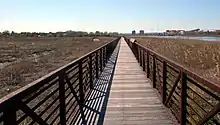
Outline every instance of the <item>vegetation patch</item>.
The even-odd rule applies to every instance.
[[[97,37],[101,40],[94,42],[92,37],[40,37],[42,38],[34,37],[16,37],[14,38],[1,38],[0,41],[0,95],[1,97],[39,78],[60,67],[91,51],[97,48],[106,43],[111,41],[116,38],[110,37]]]
[[[217,83],[219,83],[220,79],[220,42],[199,41],[199,40],[178,39],[157,38],[137,38],[137,42],[141,44],[170,59],[184,66],[190,70],[197,73],[197,74]]]

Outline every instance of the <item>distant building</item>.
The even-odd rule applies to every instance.
[[[185,35],[185,31],[184,30],[180,30],[179,33],[181,35]]]
[[[144,35],[144,30],[140,30],[140,35]]]
[[[134,29],[132,32],[132,35],[136,35],[136,31]]]
[[[48,33],[47,36],[48,37],[52,37],[54,35],[52,33]]]
[[[183,30],[166,30],[166,33],[164,34],[169,35],[184,35],[185,33],[185,31]]]
[[[201,30],[199,29],[194,29],[192,30],[188,31],[190,32],[199,32]]]

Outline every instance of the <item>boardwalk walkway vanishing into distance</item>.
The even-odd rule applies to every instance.
[[[58,69],[0,99],[0,125],[33,125],[37,124],[42,125],[54,125],[58,124],[63,125],[137,125],[164,125],[179,124],[184,125],[188,124],[193,125],[197,124],[200,125],[220,125],[220,88],[217,84],[210,81],[185,68],[178,64],[143,46],[138,43],[129,41],[126,37],[120,37],[102,46]]]
[[[125,38],[121,38],[119,43],[120,47],[118,57],[111,87],[110,94],[105,117],[104,125],[164,125],[173,124],[172,118],[169,112],[162,103],[158,96],[157,91],[152,88],[151,80],[146,77],[146,74],[138,64],[137,60],[136,60],[134,55],[124,39]]]

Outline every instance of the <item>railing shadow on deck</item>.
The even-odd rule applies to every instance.
[[[83,106],[83,110],[86,123],[84,124],[91,125],[102,125],[104,120],[106,108],[107,106],[112,80],[113,74],[115,68],[117,57],[118,50],[116,49],[107,64],[99,78],[96,80],[92,90],[89,92],[85,100],[85,104]],[[83,124],[83,120],[78,118],[82,118],[81,117],[79,113],[73,117],[77,119],[73,122],[77,125],[80,124]]]
[[[25,124],[31,125],[36,124],[44,125],[55,124],[67,125],[78,124],[102,124],[102,120],[104,116],[105,112],[105,108],[107,103],[109,87],[117,55],[117,51],[115,48],[117,47],[119,38],[102,46],[78,59],[58,69],[35,81],[8,95],[0,99],[0,124],[8,125]]]
[[[130,41],[129,39],[125,38],[126,41],[136,57],[136,58],[147,75],[146,77],[150,78],[152,82],[154,88],[156,88],[161,96],[163,104],[169,108],[181,125],[190,124],[196,124],[200,125],[207,124],[213,124],[220,125],[220,88],[219,84],[210,81],[202,77],[191,71],[176,63],[157,53],[150,49],[143,46],[136,42]]]

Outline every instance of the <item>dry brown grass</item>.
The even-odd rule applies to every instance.
[[[219,83],[220,79],[220,43],[218,42],[212,42],[195,40],[177,39],[154,38],[153,38],[137,38],[137,41],[143,45],[153,50],[170,59],[184,66],[194,72],[208,79],[217,83]]]
[[[42,76],[66,64],[96,48],[114,39],[110,37],[100,37],[101,42],[92,42],[92,37],[80,37],[58,38],[30,38],[25,37],[21,38],[14,38],[0,39],[0,95],[1,97],[23,86],[32,81],[37,79]]]

